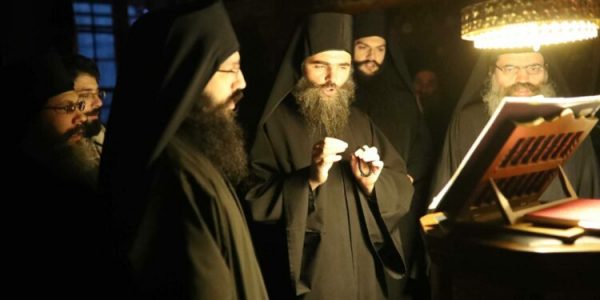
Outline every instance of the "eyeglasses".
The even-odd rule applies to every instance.
[[[82,112],[85,110],[86,106],[86,102],[82,100],[80,100],[80,101],[63,106],[46,106],[42,108],[45,109],[50,109],[63,111],[64,113],[69,114],[73,113],[77,110],[81,111]]]
[[[502,71],[504,75],[510,76],[514,76],[522,69],[523,69],[530,75],[537,75],[541,73],[545,68],[543,65],[539,64],[532,64],[525,66],[521,67],[512,65],[506,65],[502,67],[500,67],[496,65],[495,67],[501,71]]]
[[[86,92],[80,93],[78,94],[79,100],[80,101],[85,101],[92,100],[96,97],[97,97],[102,100],[103,99],[106,97],[106,92],[103,90],[98,90],[95,92]]]

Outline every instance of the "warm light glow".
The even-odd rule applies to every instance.
[[[598,36],[598,25],[588,21],[563,21],[544,24],[532,23],[508,25],[498,28],[494,28],[464,35],[463,39],[473,41],[475,48],[483,49],[496,48],[522,48],[531,47],[538,50],[541,45],[548,45],[590,39]]]
[[[580,221],[578,224],[578,226],[586,229],[591,229],[600,230],[600,221],[588,220],[583,220],[585,221]]]
[[[489,49],[516,48],[532,48],[537,51],[542,46],[597,38],[600,25],[599,13],[600,9],[599,2],[591,0],[492,0],[465,7],[462,11],[462,39],[473,41],[476,48]]]

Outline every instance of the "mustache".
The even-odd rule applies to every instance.
[[[366,64],[371,63],[375,64],[377,67],[381,67],[381,64],[374,60],[365,60],[363,61],[355,62],[356,66],[359,67]]]
[[[101,131],[102,125],[100,121],[94,121],[90,122],[86,122],[78,125],[68,130],[62,135],[62,139],[66,141],[72,136],[77,134],[81,134],[85,137],[89,138],[96,135]]]
[[[321,88],[333,88],[338,89],[338,86],[334,83],[330,81],[320,85],[316,85],[316,87]]]
[[[510,95],[516,90],[522,88],[526,88],[531,92],[534,94],[539,94],[540,92],[540,87],[527,82],[522,82],[524,83],[516,83],[512,85],[508,88],[508,95]]]
[[[99,116],[101,108],[101,107],[102,106],[98,107],[86,113],[86,116]]]
[[[241,101],[241,100],[244,96],[243,92],[241,89],[237,89],[239,90],[234,91],[227,99],[226,101],[222,103],[215,106],[211,106],[209,105],[202,108],[202,111],[207,112],[213,112],[225,110],[229,107],[231,103],[236,104]],[[237,104],[236,106],[236,111],[237,109]]]
[[[241,89],[237,89],[239,90],[234,91],[230,97],[229,98],[227,102],[232,102],[235,104],[237,104],[244,96],[243,92]]]
[[[220,110],[224,109],[230,105],[232,103],[236,105],[236,111],[238,108],[237,103],[239,103],[244,96],[243,91],[239,89],[235,91],[234,91],[230,97],[223,103],[217,106],[216,110]]]
[[[62,135],[62,139],[65,141],[66,141],[71,137],[77,134],[85,134],[86,130],[86,126],[85,124],[81,124],[68,130]]]

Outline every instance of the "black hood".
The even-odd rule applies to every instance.
[[[308,16],[305,22],[298,27],[294,35],[282,62],[279,71],[267,102],[259,125],[264,123],[281,102],[290,92],[302,75],[301,65],[306,58],[321,52],[331,50],[341,50],[352,54],[352,16],[340,13],[317,13]]]
[[[200,99],[204,88],[221,63],[240,48],[225,8],[221,2],[189,4],[161,11],[151,12],[141,17],[131,28],[127,42],[127,49],[119,69],[118,79],[106,135],[100,174],[101,184],[104,189],[117,189],[131,179],[140,177],[162,152],[187,116],[194,103]]]

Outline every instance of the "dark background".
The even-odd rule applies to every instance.
[[[242,66],[248,85],[240,110],[241,119],[252,132],[261,113],[279,64],[293,31],[298,23],[306,14],[317,11],[332,11],[356,13],[374,8],[384,8],[388,14],[392,32],[400,40],[411,74],[423,66],[437,70],[446,100],[453,103],[459,96],[479,53],[469,42],[460,39],[460,8],[479,1],[467,0],[259,0],[224,0],[241,43]],[[144,12],[176,4],[183,1],[172,0],[80,1],[57,0],[45,1],[20,0],[2,3],[4,30],[2,38],[2,66],[46,50],[50,47],[64,53],[78,52],[96,59],[100,66],[102,77],[100,85],[110,93],[114,88],[119,55],[127,44],[127,31],[130,24]],[[600,94],[600,39],[554,46],[558,59],[553,63],[558,64],[569,85],[572,95]],[[103,22],[111,26],[103,27],[93,22],[84,26],[78,25],[80,7],[102,4],[109,8]],[[106,101],[102,119],[107,120],[110,107],[110,96]],[[81,37],[81,30],[101,35]],[[92,53],[89,47],[95,47]]]

